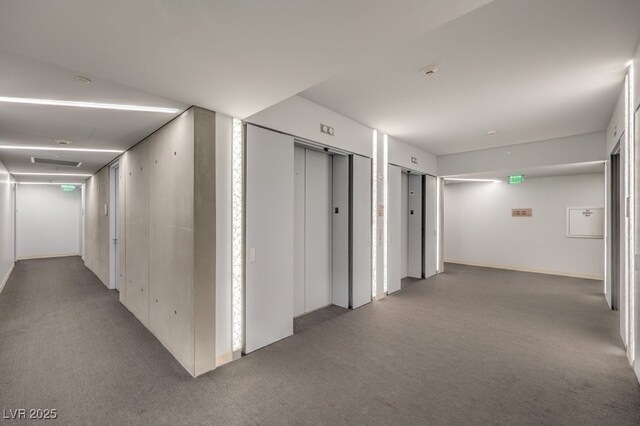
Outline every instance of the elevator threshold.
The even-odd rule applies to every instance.
[[[302,314],[294,318],[294,334],[296,334],[307,331],[316,327],[325,322],[330,321],[340,316],[349,312],[349,309],[343,308],[332,304],[327,306]]]

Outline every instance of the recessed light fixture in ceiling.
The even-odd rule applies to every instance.
[[[54,176],[77,177],[88,177],[92,176],[91,174],[79,173],[50,173],[30,172],[10,172],[10,174],[17,176]]]
[[[487,135],[490,136],[494,136],[498,133],[497,132],[496,130],[489,130],[488,132],[487,130]]]
[[[502,180],[493,179],[471,178],[444,178],[445,183],[450,181],[453,182],[476,182],[495,183],[500,183],[501,181]]]
[[[118,104],[91,102],[75,101],[61,100],[45,99],[29,98],[0,96],[0,102],[38,105],[55,106],[74,107],[98,109],[118,110],[127,111],[148,112],[152,112],[174,114],[180,111],[178,109],[172,108],[146,106]]]
[[[62,160],[58,159],[44,158],[35,157],[31,156],[31,163],[36,164],[40,164],[53,165],[57,167],[66,167],[77,168],[81,166],[82,162]],[[61,157],[56,155],[55,157],[57,158]]]
[[[81,75],[75,75],[74,79],[79,82],[82,83],[86,84],[91,83],[91,81],[88,77]]]
[[[52,181],[44,182],[22,182],[18,181],[15,183],[22,185],[71,185],[78,186],[82,185],[82,183],[60,182],[50,182]]]
[[[123,150],[105,149],[79,148],[58,147],[42,146],[33,146],[11,145],[0,145],[0,149],[11,150],[24,150],[47,151],[59,151],[82,152],[111,153],[123,153]]]
[[[429,78],[432,77],[438,72],[439,68],[437,65],[431,65],[422,69],[421,72],[423,75]]]

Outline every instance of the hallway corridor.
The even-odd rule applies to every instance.
[[[152,424],[304,424],[312,421],[325,424],[591,424],[640,425],[640,388],[626,359],[617,330],[618,314],[609,310],[601,294],[602,282],[447,264],[446,273],[414,284],[380,301],[301,329],[299,333],[193,380],[167,351],[118,301],[118,293],[106,289],[77,257],[19,261],[0,297],[0,409],[57,408],[59,424]]]

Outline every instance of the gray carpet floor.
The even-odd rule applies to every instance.
[[[626,360],[617,329],[618,314],[607,309],[600,282],[447,264],[447,273],[415,283],[376,303],[349,312],[332,311],[298,323],[295,335],[193,380],[151,334],[117,300],[117,292],[108,290],[76,258],[19,261],[0,297],[0,409],[31,408],[57,408],[59,420],[48,424],[386,424],[631,425],[640,425],[640,386]]]

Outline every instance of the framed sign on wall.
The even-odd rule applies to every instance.
[[[566,236],[570,238],[604,238],[604,207],[567,207],[566,232]]]

